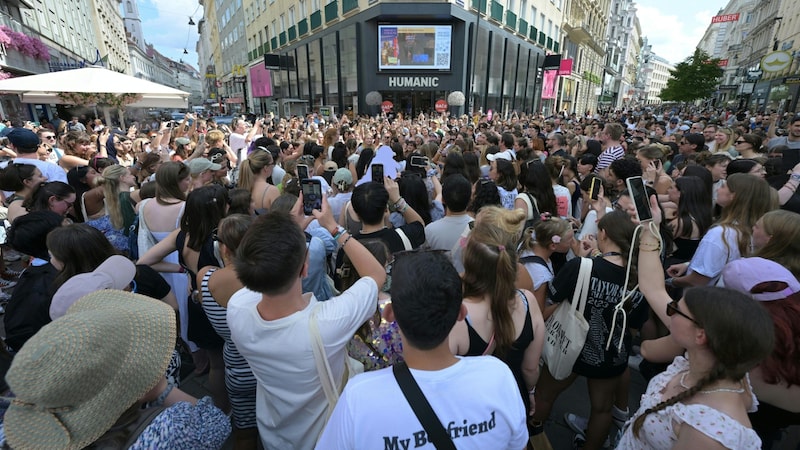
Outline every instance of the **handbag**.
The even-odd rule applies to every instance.
[[[328,401],[328,409],[326,417],[326,421],[332,414],[338,400],[340,394],[349,379],[358,374],[364,372],[364,368],[363,364],[349,356],[345,350],[345,362],[342,382],[338,384],[335,382],[331,368],[329,363],[327,357],[319,330],[316,314],[317,308],[321,306],[322,302],[318,302],[312,309],[309,320],[309,329],[311,340],[311,346],[319,378],[325,395]]]
[[[581,264],[575,289],[571,302],[562,302],[546,321],[545,340],[542,356],[552,376],[559,381],[566,378],[572,373],[572,369],[583,348],[589,328],[589,324],[584,317],[584,313],[593,264],[591,258],[581,258]]]
[[[394,365],[392,369],[395,378],[402,392],[425,431],[429,442],[433,444],[437,450],[455,450],[456,448],[450,436],[435,413],[419,387],[405,362],[402,362]]]

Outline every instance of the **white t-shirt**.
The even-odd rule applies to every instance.
[[[491,449],[524,449],[528,441],[525,410],[512,374],[506,364],[491,356],[461,357],[459,362],[445,369],[436,371],[410,370],[413,376],[437,416],[458,448]],[[433,449],[422,426],[404,396],[395,379],[391,368],[360,374],[349,381],[317,445],[316,449],[359,449],[418,448]]]
[[[10,163],[28,164],[33,165],[40,169],[43,175],[47,177],[49,181],[58,181],[68,183],[65,170],[59,165],[46,161],[42,161],[37,158],[22,158],[18,157],[10,161]]]
[[[707,277],[711,278],[709,285],[714,285],[726,264],[741,257],[738,245],[738,232],[734,229],[729,227],[725,227],[725,232],[723,236],[723,226],[715,226],[707,231],[700,243],[689,265],[687,274],[696,272]]]
[[[558,217],[559,216],[564,219],[568,218],[572,216],[572,206],[571,195],[568,188],[559,184],[554,184],[553,189],[556,199]]]
[[[547,260],[546,262],[546,266],[536,262],[523,262],[524,266],[530,275],[534,285],[534,291],[539,289],[543,284],[552,282],[554,276],[554,272],[551,261]],[[520,259],[530,256],[536,256],[531,250],[525,250],[520,255]]]
[[[311,346],[308,326],[311,311],[318,302],[311,292],[303,295],[310,301],[305,309],[280,319],[267,321],[261,318],[256,308],[262,297],[259,293],[244,288],[231,297],[226,312],[232,340],[251,368],[257,381],[256,412],[260,437],[265,449],[312,448],[324,426],[328,403],[321,386]],[[377,307],[378,287],[373,279],[364,276],[341,295],[321,303],[316,314],[321,336],[334,379],[341,380],[344,372],[345,346],[352,338],[356,330],[373,315]]]

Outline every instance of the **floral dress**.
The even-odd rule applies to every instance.
[[[753,429],[746,427],[728,415],[706,405],[677,403],[647,416],[637,438],[633,435],[632,423],[645,411],[661,402],[661,393],[667,385],[676,375],[689,369],[688,359],[678,356],[666,371],[652,379],[642,397],[639,410],[626,424],[626,429],[616,449],[623,450],[627,449],[636,450],[646,449],[663,450],[671,449],[676,443],[675,425],[689,426],[717,441],[726,448],[740,450],[761,450],[761,440]],[[749,377],[746,377],[747,387],[752,397],[752,406],[748,412],[756,412],[758,403],[750,385]]]

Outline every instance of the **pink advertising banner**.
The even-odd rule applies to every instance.
[[[543,83],[541,99],[553,99],[557,98],[555,93],[556,89],[558,70],[546,70],[543,74]]]
[[[249,69],[251,90],[253,97],[271,97],[273,93],[271,77],[271,72],[262,65],[258,65],[254,66]]]
[[[569,58],[568,59],[564,59],[560,61],[560,66],[558,72],[558,76],[567,76],[572,74],[573,63],[573,59]]]

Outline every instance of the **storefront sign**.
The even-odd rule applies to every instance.
[[[439,87],[439,77],[413,77],[391,76],[388,79],[388,87],[392,88],[405,87]]]
[[[761,70],[768,72],[779,72],[787,68],[791,65],[792,57],[791,53],[784,51],[774,51],[764,56],[761,61]]]
[[[381,109],[383,113],[387,113],[391,112],[393,108],[393,104],[392,102],[387,100],[388,101],[383,101],[381,105]]]
[[[558,76],[568,76],[572,74],[573,61],[574,60],[571,58],[560,60],[560,64],[558,72]]]
[[[436,101],[435,106],[435,110],[440,113],[447,111],[448,105],[448,104],[445,100],[441,99],[440,99]]]
[[[711,23],[713,24],[717,23],[730,22],[735,22],[739,20],[740,14],[741,13],[737,13],[733,14],[728,14],[713,16],[712,19]]]
[[[719,59],[718,66],[721,67],[727,67],[729,62],[728,59],[721,59],[720,61]]]
[[[800,76],[790,76],[784,78],[784,83],[787,84],[800,84]]]

